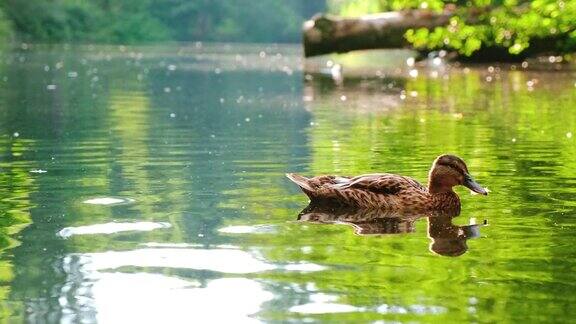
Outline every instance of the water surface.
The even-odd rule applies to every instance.
[[[410,68],[398,55],[336,58],[345,67],[342,81],[324,68],[325,61],[308,62],[304,73],[300,50],[294,47],[191,44],[177,47],[27,47],[0,55],[0,249],[0,317],[7,322],[226,322],[372,321],[429,322],[467,322],[568,321],[575,316],[576,166],[575,79],[570,67],[546,64],[452,67],[437,61]],[[341,220],[327,224],[297,220],[308,199],[283,176],[287,172],[348,175],[387,171],[412,176],[424,183],[433,158],[448,151],[462,157],[477,180],[492,191],[488,197],[473,196],[461,187],[462,214],[454,219],[377,220],[363,229]],[[450,254],[434,248],[434,242],[448,230],[473,233],[465,241],[466,250]]]

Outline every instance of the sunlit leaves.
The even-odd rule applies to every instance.
[[[365,1],[343,0],[328,0],[328,5],[331,11],[340,15],[350,17],[358,16],[369,13],[375,13],[383,11],[411,9],[415,8],[426,9],[434,11],[441,11],[444,7],[444,1],[436,0],[429,0],[425,1],[415,0],[373,0]]]
[[[446,5],[452,6],[456,5],[457,13],[448,26],[436,28],[431,32],[425,29],[409,30],[404,37],[417,49],[453,49],[461,54],[469,56],[484,47],[499,47],[507,49],[511,54],[520,54],[529,49],[535,40],[550,39],[549,50],[561,53],[573,52],[576,48],[576,40],[573,32],[576,19],[576,1],[537,0],[532,2],[512,0],[497,1],[489,0],[476,0],[464,2],[458,1],[443,1],[435,0],[423,2],[419,1],[372,1],[362,1],[364,7],[378,3],[380,11],[414,8],[430,9],[438,11],[444,9]],[[347,15],[348,4],[355,1],[332,1],[340,8],[340,14]],[[361,15],[357,11],[353,15]]]

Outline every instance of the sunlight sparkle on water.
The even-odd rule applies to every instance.
[[[311,263],[298,263],[294,264],[289,264],[283,267],[285,270],[292,271],[313,272],[326,270],[327,268],[323,266]]]
[[[67,227],[63,229],[58,233],[60,237],[67,238],[76,235],[99,234],[110,234],[129,231],[150,231],[162,228],[169,228],[172,226],[168,223],[141,222],[127,223],[113,223],[97,224],[74,227]]]
[[[352,305],[333,303],[310,303],[291,307],[289,312],[308,314],[319,314],[336,313],[340,313],[355,312],[362,311],[362,308],[351,306]]]
[[[236,249],[224,249],[164,248],[147,248],[127,251],[110,251],[70,255],[78,258],[86,271],[93,271],[117,269],[125,266],[174,268],[204,270],[225,273],[243,274],[270,271],[280,269],[288,271],[307,272],[312,272],[326,270],[325,266],[305,262],[282,265],[277,265],[263,261],[252,253]]]
[[[225,273],[253,273],[273,270],[277,267],[262,261],[256,258],[251,254],[245,251],[228,249],[189,249],[185,248],[181,249],[167,248],[150,248],[148,249],[140,249],[128,251],[112,251],[83,254],[79,255],[88,270],[92,271],[108,269],[116,269],[124,266],[178,268],[188,269],[207,270]]]
[[[198,283],[177,278],[156,274],[138,273],[134,274],[122,273],[102,273],[94,277],[95,281],[85,292],[90,294],[87,306],[97,311],[96,320],[102,323],[198,323],[214,322],[225,323],[259,323],[251,315],[259,311],[261,304],[271,299],[273,295],[269,292],[265,291],[260,283],[256,281],[242,278],[225,278],[209,281],[205,288],[198,288]],[[220,311],[225,304],[225,311]]]
[[[271,233],[275,231],[273,226],[265,225],[247,226],[243,225],[239,225],[237,226],[230,226],[218,229],[218,232],[232,234],[248,234],[267,233]]]
[[[100,205],[111,205],[124,204],[134,202],[134,200],[129,198],[106,197],[105,197],[102,197],[98,198],[94,198],[83,201],[83,202],[87,204]]]

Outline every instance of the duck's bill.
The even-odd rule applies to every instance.
[[[487,190],[484,188],[473,179],[470,175],[466,174],[465,179],[463,185],[468,188],[474,192],[479,194],[486,195],[488,194]]]

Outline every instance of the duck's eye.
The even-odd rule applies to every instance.
[[[466,172],[464,172],[463,168],[462,168],[458,165],[455,163],[450,163],[446,165],[460,174],[465,176]]]

